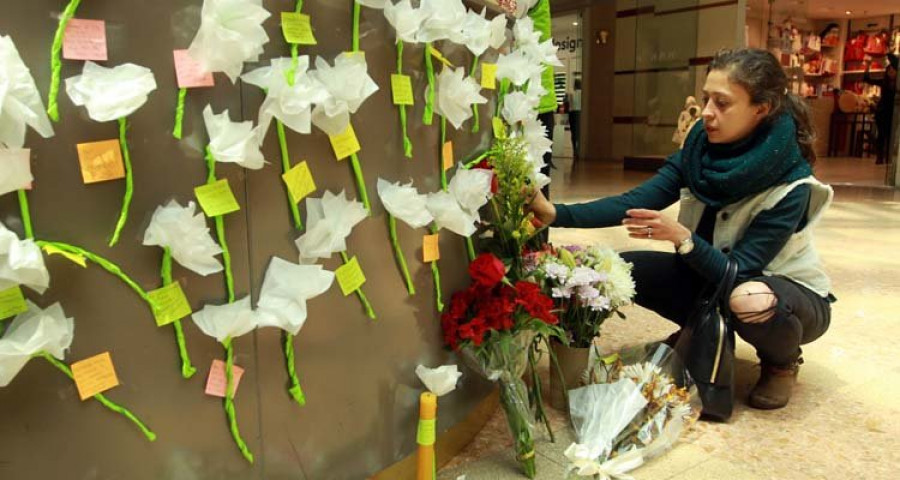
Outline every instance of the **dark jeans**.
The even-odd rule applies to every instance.
[[[573,148],[573,155],[575,158],[579,158],[580,146],[580,111],[570,111],[568,115],[571,137]]]
[[[756,348],[757,354],[764,363],[782,367],[795,362],[800,356],[800,345],[812,342],[826,332],[830,323],[831,307],[829,301],[805,287],[785,278],[764,276],[745,280],[765,283],[775,294],[777,301],[774,316],[768,321],[761,323],[743,323],[733,317],[730,321],[738,335]],[[660,252],[637,251],[623,253],[622,257],[633,265],[633,274],[637,293],[634,302],[680,325],[684,325],[693,309],[706,281],[676,254]]]

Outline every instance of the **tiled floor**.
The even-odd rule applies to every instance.
[[[816,171],[821,179],[836,184],[836,200],[817,230],[817,244],[834,283],[835,302],[831,328],[823,338],[803,348],[805,360],[794,397],[785,409],[774,411],[752,410],[739,401],[733,420],[729,424],[698,423],[672,451],[631,473],[637,479],[888,479],[900,477],[900,366],[898,362],[900,267],[900,191],[894,189],[847,187],[840,184],[850,181],[879,185],[884,167],[876,167],[871,159],[822,159]],[[467,480],[521,478],[513,458],[512,442],[500,411],[470,446],[439,473],[439,478],[453,480],[464,474]],[[577,201],[620,192],[648,177],[645,173],[624,172],[613,165],[573,165],[561,158],[553,178],[557,201]],[[609,320],[604,326],[600,344],[611,350],[666,337],[675,327],[640,307],[629,307],[626,320]],[[574,439],[562,413],[550,409],[557,440],[553,444],[537,429],[537,466],[539,479],[563,479],[566,463],[562,452]],[[621,228],[610,229],[553,231],[551,238],[556,244],[601,242],[622,249],[648,248],[646,243],[629,239]],[[759,373],[754,352],[746,343],[738,342],[738,395],[744,399]]]

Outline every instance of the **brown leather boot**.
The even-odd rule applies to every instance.
[[[802,360],[796,362],[785,366],[778,366],[762,363],[760,377],[749,397],[749,405],[754,408],[767,410],[782,408],[789,402]]]

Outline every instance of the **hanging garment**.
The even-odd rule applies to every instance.
[[[887,35],[885,31],[880,33],[876,34],[869,37],[865,45],[864,53],[869,55],[878,56],[885,55],[887,52]]]

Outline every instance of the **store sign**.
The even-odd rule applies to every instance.
[[[570,36],[567,36],[563,39],[553,38],[553,44],[557,47],[560,52],[564,52],[573,53],[582,48],[583,42],[582,38],[574,38]]]

